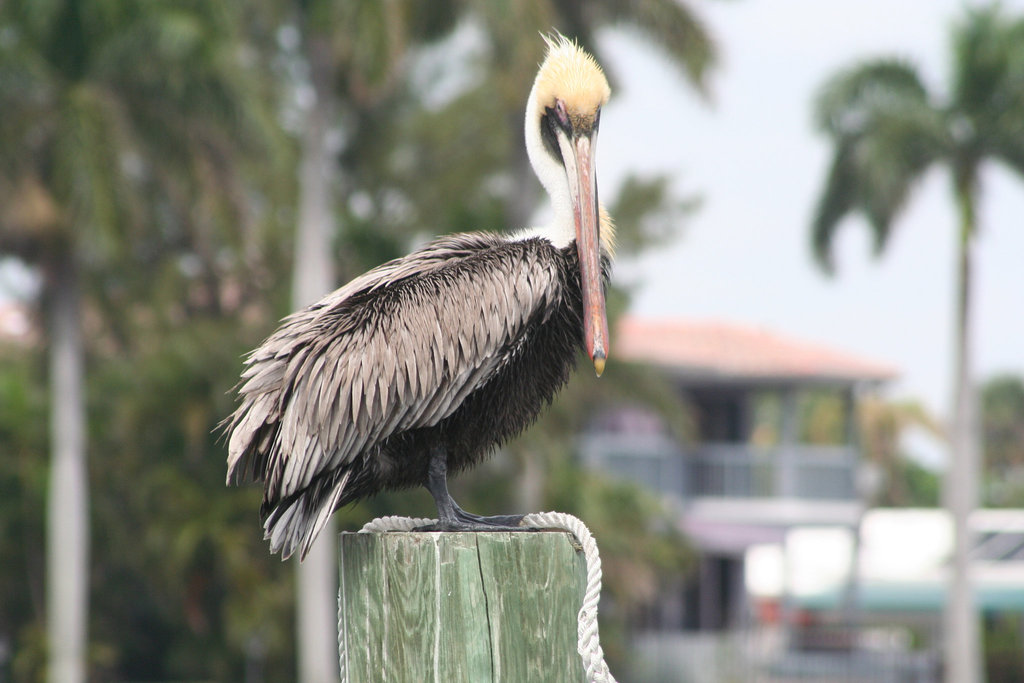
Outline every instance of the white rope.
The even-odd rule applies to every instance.
[[[527,514],[521,522],[521,526],[542,529],[564,529],[573,534],[583,549],[586,563],[587,582],[582,605],[578,613],[578,637],[577,650],[582,659],[587,683],[616,683],[604,659],[603,651],[600,645],[597,617],[601,587],[602,569],[597,544],[589,530],[580,519],[566,513],[553,512]],[[390,531],[411,531],[416,528],[433,524],[438,520],[390,516],[375,519],[365,525],[358,533],[378,533]],[[340,678],[343,683],[348,683],[347,672],[347,651],[345,633],[345,617],[339,589],[339,604],[338,621]]]
[[[583,549],[586,563],[587,581],[583,602],[578,614],[578,640],[577,649],[582,659],[588,683],[616,683],[604,659],[604,654],[600,645],[597,616],[601,589],[602,570],[597,544],[589,530],[580,519],[566,513],[552,512],[526,514],[521,525],[542,528],[555,528],[566,529],[575,536]]]

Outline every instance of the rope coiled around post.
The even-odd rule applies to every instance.
[[[600,644],[597,618],[602,576],[601,562],[596,542],[587,527],[576,516],[558,512],[545,512],[525,515],[520,526],[541,529],[562,529],[573,533],[583,550],[586,564],[587,582],[582,605],[578,613],[577,650],[581,656],[588,683],[616,683],[604,659],[604,654]],[[437,523],[434,519],[389,516],[375,519],[363,526],[359,533],[378,533],[390,531],[407,531]],[[347,653],[345,643],[345,622],[340,591],[338,621],[340,678],[343,683],[347,683]]]

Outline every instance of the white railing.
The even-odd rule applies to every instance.
[[[637,482],[662,493],[674,494],[684,499],[702,497],[765,498],[790,498],[828,500],[852,500],[856,498],[855,477],[858,459],[855,447],[842,445],[832,446],[801,445],[764,447],[738,443],[708,443],[682,448],[666,437],[658,435],[626,435],[598,433],[585,436],[580,440],[580,453],[587,464]]]
[[[795,681],[841,683],[930,683],[939,680],[939,656],[935,650],[914,650],[895,644],[872,648],[861,643],[865,633],[850,629],[851,644],[847,648],[815,651],[786,648],[786,639],[766,628],[755,628],[716,633],[678,632],[644,633],[634,635],[632,665],[626,672],[635,683],[717,683],[724,681],[759,683],[791,683]]]

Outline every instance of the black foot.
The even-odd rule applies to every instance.
[[[537,529],[531,527],[515,526],[509,526],[487,523],[443,523],[439,522],[435,524],[416,527],[412,530],[419,532],[472,532],[476,533],[483,532],[514,532],[537,531]],[[495,519],[493,518],[481,518],[484,519]]]
[[[491,531],[528,531],[532,528],[520,526],[525,515],[479,516],[465,511],[453,500],[447,490],[446,477],[447,455],[443,448],[432,449],[426,487],[433,497],[438,508],[438,520],[436,524],[417,527],[415,531],[466,531],[470,532]]]
[[[529,531],[533,528],[520,526],[525,515],[478,516],[464,511],[449,496],[449,500],[454,508],[454,516],[439,516],[439,520],[436,524],[417,527],[416,531],[476,532],[515,531]]]

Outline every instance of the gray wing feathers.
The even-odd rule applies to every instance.
[[[265,533],[264,538],[270,541],[271,552],[282,552],[282,560],[288,559],[298,548],[300,557],[304,559],[317,536],[327,523],[340,500],[351,472],[346,472],[337,484],[333,485],[322,504],[313,511],[300,500],[293,500],[270,516],[264,524]]]
[[[365,274],[311,307],[286,318],[281,328],[249,356],[240,392],[243,401],[231,419],[228,479],[265,478],[267,500],[279,500],[307,487],[315,476],[349,462],[359,453],[397,431],[434,425],[455,411],[470,391],[487,381],[505,359],[501,351],[518,338],[531,316],[561,295],[557,267],[536,248],[503,253],[516,258],[498,258],[451,238]],[[400,281],[388,306],[348,301]]]

